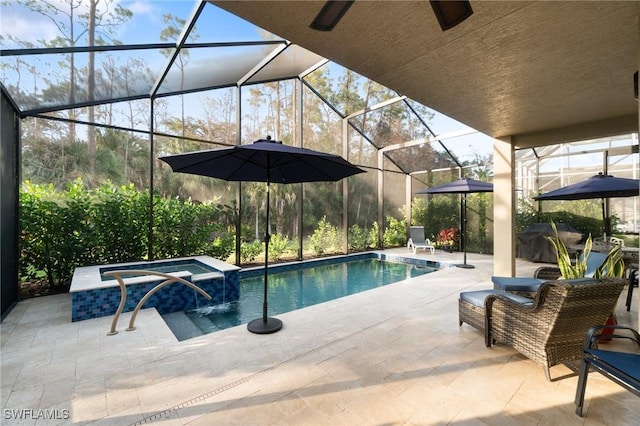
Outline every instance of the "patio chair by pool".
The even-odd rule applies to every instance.
[[[537,269],[532,278],[526,277],[510,277],[492,276],[492,281],[494,284],[494,288],[527,297],[533,297],[536,293],[542,283],[549,280],[555,280],[561,277],[561,273],[558,267],[545,266]],[[599,267],[603,264],[607,256],[606,254],[592,251],[587,259],[585,277],[591,278]]]
[[[625,283],[625,279],[609,278],[600,279],[583,278],[570,280],[547,281],[540,286],[532,304],[519,303],[501,294],[489,294],[484,301],[485,315],[485,343],[488,348],[497,343],[507,345],[544,367],[547,380],[551,380],[549,368],[562,363],[578,360],[582,357],[584,336],[591,327],[604,324],[614,309]]]
[[[425,238],[424,233],[424,228],[421,226],[410,226],[410,237],[407,243],[407,247],[412,249],[415,254],[418,249],[430,250],[431,255],[435,253],[435,248],[429,239]]]
[[[617,245],[624,247],[625,245],[623,240],[619,238],[610,236],[608,237],[597,237],[593,238],[592,252],[608,253]]]
[[[583,417],[584,398],[589,370],[593,369],[636,395],[640,397],[640,353],[636,352],[640,350],[640,335],[636,330],[629,327],[621,326],[606,325],[593,327],[585,335],[582,359],[575,399],[576,409],[576,414]],[[615,339],[621,341],[626,339],[634,343],[634,352],[625,352],[609,350],[603,350],[598,347],[599,334],[606,329],[612,330],[614,334],[608,334],[607,338]]]

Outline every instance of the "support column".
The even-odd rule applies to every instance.
[[[636,36],[637,44],[639,47],[640,45],[640,17],[637,17],[638,31],[637,38]],[[638,127],[640,130],[640,102],[637,102],[637,105],[639,105],[638,112]],[[637,66],[636,70],[640,70],[640,55],[636,58]],[[639,292],[638,290],[634,292],[637,300],[638,299],[640,302],[640,290]],[[637,321],[637,329],[640,330],[640,316],[639,314]]]
[[[343,224],[342,222],[343,234],[342,244],[344,253],[349,253],[348,238],[348,234],[349,220],[348,216],[349,204],[349,195],[348,178],[344,178],[342,182],[343,203],[342,210]],[[343,158],[349,161],[349,142],[348,137],[349,133],[348,128],[348,119],[346,118],[342,120],[343,125],[342,130],[343,154]]]
[[[378,223],[379,227],[378,238],[378,247],[384,250],[384,243],[383,245],[384,237],[385,218],[384,215],[384,153],[382,150],[378,150],[378,180],[377,178],[378,188],[377,198],[378,204]]]
[[[241,264],[241,207],[242,209],[241,197],[242,187],[241,182],[236,182],[235,189],[236,206],[235,219],[235,264],[239,267]],[[241,92],[242,88],[237,85],[236,90],[236,145],[241,145],[241,133],[242,125],[241,120],[242,114],[241,103],[242,99]]]
[[[412,218],[411,212],[412,202],[412,177],[408,173],[405,177],[405,210],[406,232],[406,240],[408,241],[410,234],[410,229]]]
[[[148,223],[148,249],[147,258],[150,260],[154,260],[154,233],[153,229],[154,217],[154,180],[155,158],[155,112],[154,110],[155,98],[150,98],[150,107],[149,120],[150,124],[149,143],[150,150],[149,155],[149,200]]]
[[[295,85],[295,111],[295,124],[294,129],[296,129],[295,140],[295,146],[302,147],[303,133],[303,85],[301,79],[297,79]],[[304,195],[303,182],[297,185],[296,195],[297,199],[297,226],[298,236],[297,243],[298,245],[297,256],[298,261],[303,259],[303,215]]]
[[[494,171],[494,190],[493,194],[494,198],[494,275],[505,276],[515,276],[515,217],[516,209],[514,185],[515,181],[515,171],[514,167],[515,159],[514,151],[510,140],[494,140],[493,147]]]

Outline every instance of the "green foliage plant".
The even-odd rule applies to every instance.
[[[386,221],[387,221],[387,225],[384,232],[384,243],[385,247],[396,247],[405,245],[407,240],[407,233],[406,222],[403,220],[397,219],[391,216],[387,216]]]
[[[320,255],[326,253],[337,252],[341,251],[342,243],[342,234],[340,230],[337,226],[333,225],[327,220],[326,216],[323,216],[318,223],[317,227],[309,238],[309,242],[312,250],[315,254]]]
[[[421,198],[415,197],[411,204],[411,225],[416,226],[424,226],[428,221],[428,203],[426,198]]]
[[[587,266],[587,260],[592,248],[592,243],[591,234],[586,240],[582,258],[580,256],[576,255],[575,259],[572,259],[564,243],[559,237],[555,223],[552,220],[551,224],[555,237],[544,236],[554,247],[556,251],[558,266],[561,272],[561,276],[565,279],[570,279],[581,278],[585,276]]]
[[[356,223],[350,227],[348,231],[349,249],[351,251],[361,251],[367,249],[369,242],[369,236],[366,230],[358,225]]]
[[[206,245],[204,252],[204,254],[219,259],[226,262],[234,251],[235,247],[235,235],[228,235],[226,236],[220,236],[216,237],[210,244]]]
[[[252,263],[256,260],[257,256],[264,252],[264,243],[258,240],[250,242],[241,242],[241,254],[240,256],[242,264]]]
[[[379,225],[377,222],[373,222],[368,234],[369,234],[369,247],[372,248],[377,249],[381,247],[379,239]]]
[[[564,243],[559,237],[555,223],[551,221],[551,225],[556,237],[545,237],[554,247],[556,251],[558,265],[563,279],[572,279],[584,277],[587,269],[587,261],[592,249],[592,239],[590,234],[586,240],[582,256],[576,255],[575,259],[572,259]],[[606,277],[611,277],[622,278],[624,275],[625,267],[621,251],[621,246],[615,244],[603,262],[594,273],[594,278],[598,279]]]
[[[427,210],[426,220],[424,224],[425,236],[434,241],[440,230],[458,226],[459,216],[459,207],[458,202],[453,199],[453,197],[445,196],[438,196],[429,198]]]
[[[625,273],[625,266],[624,261],[622,257],[621,245],[615,244],[608,254],[605,260],[602,265],[598,268],[594,274],[594,278],[612,277],[619,278],[623,278]]]
[[[270,236],[269,245],[269,255],[271,260],[278,260],[282,259],[284,255],[290,252],[291,240],[287,236],[277,233]]]
[[[93,203],[94,215],[93,226],[95,233],[96,245],[95,249],[100,252],[100,257],[94,261],[101,263],[121,263],[142,259],[147,253],[148,221],[148,194],[137,191],[132,184],[125,186],[117,187],[109,183],[107,183],[93,191],[94,198]]]
[[[52,292],[68,291],[75,267],[97,264],[118,263],[145,259],[148,252],[148,217],[149,195],[147,191],[138,191],[132,185],[116,186],[108,182],[96,189],[90,191],[80,178],[67,184],[66,190],[56,190],[53,184],[35,184],[25,180],[20,189],[20,254],[19,277],[21,282],[45,279],[48,286]],[[207,254],[225,260],[233,250],[234,242],[226,227],[227,219],[232,216],[231,208],[213,202],[197,203],[185,200],[154,197],[154,234],[157,240],[154,246],[154,255],[168,258]]]

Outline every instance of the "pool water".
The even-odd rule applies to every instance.
[[[269,273],[268,300],[268,315],[272,316],[328,301],[425,274],[437,270],[438,268],[383,261],[376,259],[363,259],[281,272]],[[238,301],[211,307],[206,307],[186,312],[188,317],[203,334],[209,333],[246,323],[262,316],[263,292],[263,275],[240,279],[240,297]]]

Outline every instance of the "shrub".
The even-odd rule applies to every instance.
[[[118,187],[108,183],[90,192],[81,180],[77,179],[69,184],[65,191],[56,191],[52,185],[36,185],[27,181],[23,183],[20,194],[21,212],[20,258],[19,277],[21,282],[41,278],[45,273],[48,286],[58,291],[68,290],[75,267],[93,264],[117,263],[144,259],[148,252],[149,193],[136,191],[132,185]],[[229,207],[214,203],[195,204],[189,200],[169,199],[158,197],[154,199],[154,255],[164,257],[177,257],[206,254],[226,260],[233,249],[233,239],[224,227],[233,213]]]
[[[373,222],[368,234],[369,236],[369,246],[372,248],[376,249],[381,247],[380,241],[379,238],[379,226],[377,222]]]
[[[426,221],[424,224],[425,236],[434,241],[440,230],[458,226],[459,218],[459,211],[458,202],[451,197],[447,196],[437,196],[429,199],[427,208]]]
[[[407,238],[407,230],[405,221],[396,219],[390,216],[387,216],[387,226],[384,232],[384,243],[385,247],[397,247],[406,244]]]
[[[95,216],[93,225],[96,233],[96,250],[99,257],[95,263],[119,263],[138,260],[143,258],[147,255],[148,239],[148,232],[149,200],[148,193],[140,193],[131,185],[118,188],[110,184],[105,184],[94,191],[94,210]]]
[[[354,251],[365,250],[369,245],[369,236],[365,228],[361,228],[359,225],[355,224],[349,228],[348,233],[349,246],[349,250]]]
[[[235,249],[235,236],[231,235],[229,236],[219,236],[214,239],[207,247],[204,254],[218,259],[226,262]]]
[[[280,234],[276,233],[276,234],[271,235],[269,243],[269,255],[270,259],[275,260],[280,260],[284,254],[290,251],[291,241],[287,236]]]
[[[53,185],[32,185],[29,181],[23,184],[20,197],[21,207],[21,227],[20,246],[21,250],[19,272],[21,281],[34,270],[45,271],[48,285],[62,291],[69,288],[74,268],[86,262],[92,262],[98,255],[94,249],[96,241],[92,217],[94,213],[87,193],[79,180],[71,183],[66,193],[60,193],[54,190]]]
[[[254,262],[257,256],[264,252],[264,243],[260,241],[256,240],[252,242],[241,242],[241,250],[240,257],[243,264]]]
[[[327,220],[325,215],[318,223],[318,227],[314,231],[309,240],[312,251],[318,255],[325,253],[338,252],[342,250],[342,234],[339,228],[331,224]]]
[[[411,204],[411,225],[416,226],[425,226],[429,219],[428,212],[428,202],[426,198],[419,198],[415,197]]]

